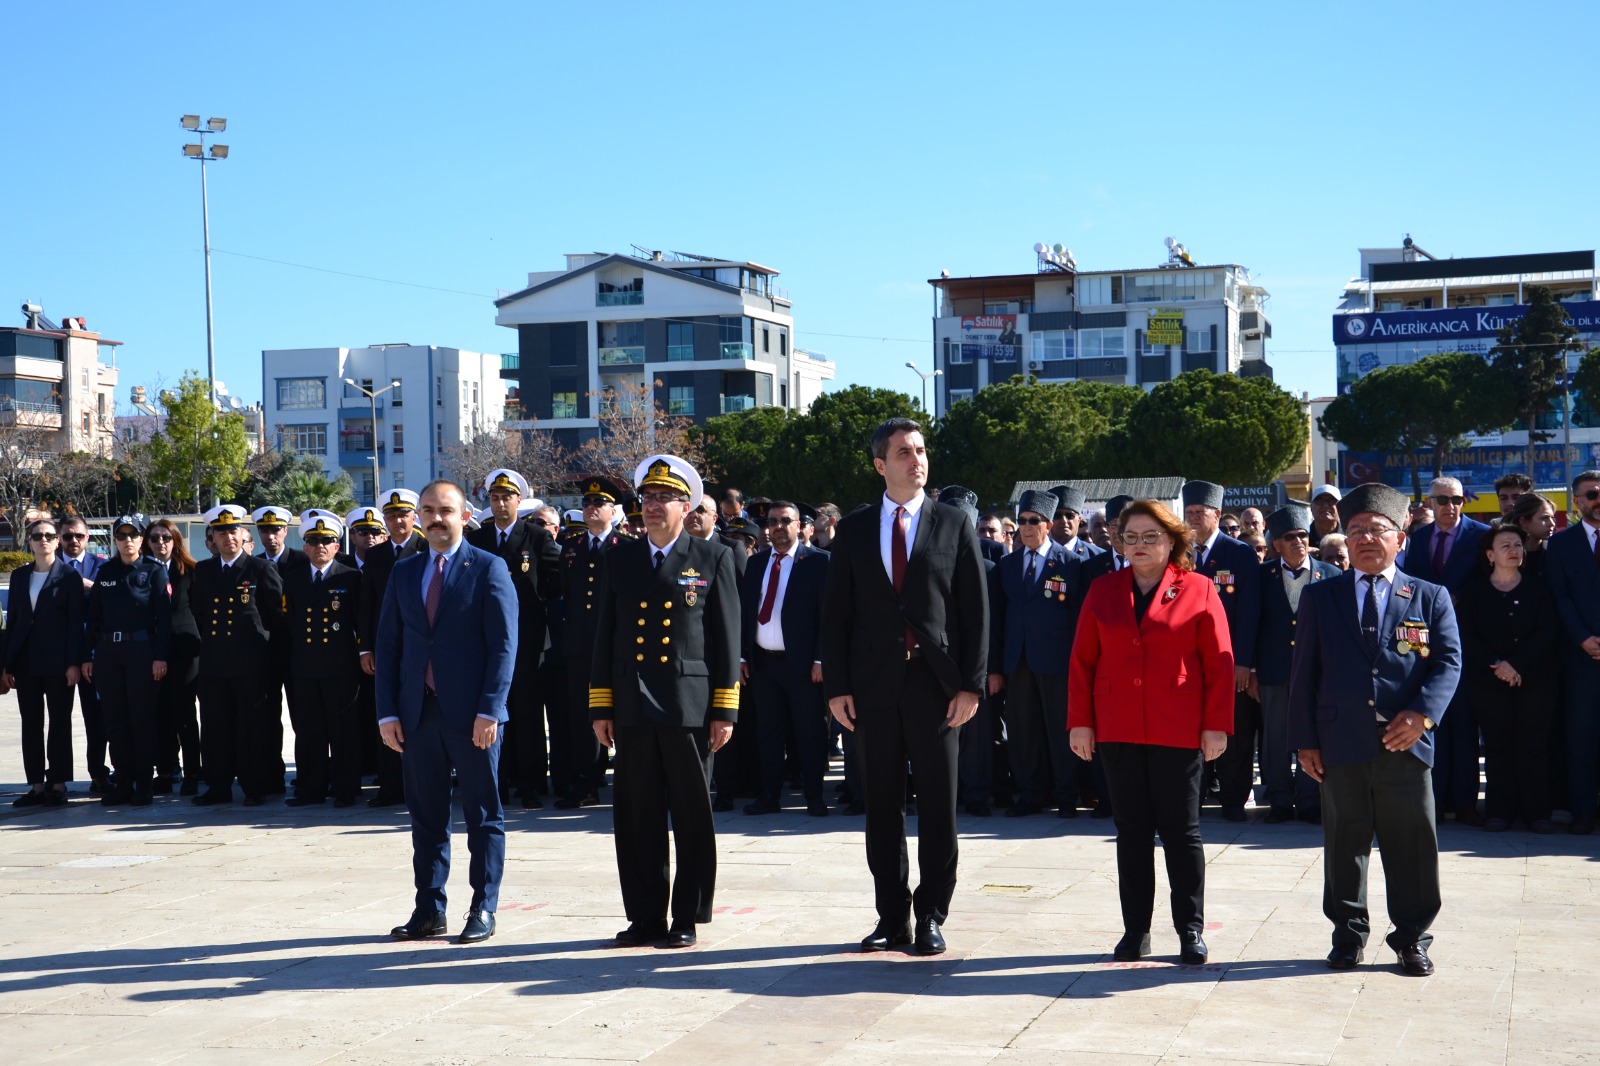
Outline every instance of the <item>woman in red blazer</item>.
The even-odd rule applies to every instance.
[[[1116,533],[1130,567],[1098,577],[1089,587],[1080,616],[1071,658],[1067,722],[1073,751],[1086,761],[1100,751],[1117,830],[1119,892],[1125,933],[1113,952],[1116,959],[1131,962],[1149,953],[1155,886],[1152,834],[1160,832],[1171,890],[1171,906],[1184,964],[1204,964],[1208,953],[1202,936],[1204,856],[1199,830],[1199,806],[1203,763],[1221,755],[1233,726],[1234,665],[1228,626],[1214,581],[1193,574],[1188,527],[1158,500],[1130,502],[1121,512]]]

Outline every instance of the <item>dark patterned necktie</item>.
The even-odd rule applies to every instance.
[[[1027,554],[1027,564],[1024,577],[1026,587],[1031,588],[1035,580],[1036,572],[1036,562],[1037,556],[1036,552],[1029,550]]]
[[[1367,584],[1367,590],[1364,601],[1362,616],[1362,629],[1370,654],[1375,656],[1379,648],[1379,619],[1376,589],[1377,575],[1368,575],[1363,579]]]

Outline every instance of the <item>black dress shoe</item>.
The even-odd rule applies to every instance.
[[[977,817],[988,817],[992,816],[992,809],[988,803],[980,801],[966,804],[964,808],[967,814]]]
[[[47,789],[44,794],[45,798],[45,805],[54,807],[67,805],[69,800],[67,791],[64,787]]]
[[[174,791],[172,778],[164,775],[155,778],[152,783],[151,789],[153,794],[170,794]]]
[[[1434,973],[1435,967],[1430,958],[1425,947],[1421,945],[1410,945],[1396,950],[1401,968],[1406,974],[1414,976],[1428,976]]]
[[[1208,958],[1208,949],[1202,936],[1199,932],[1190,931],[1180,934],[1180,960],[1185,965],[1204,965]]]
[[[1232,823],[1243,823],[1247,821],[1247,816],[1242,806],[1224,806],[1222,809],[1222,816],[1225,821]]]
[[[367,801],[368,808],[384,808],[399,805],[404,802],[403,798],[392,794],[385,793],[381,792]]]
[[[1263,821],[1268,824],[1280,824],[1292,821],[1294,817],[1292,809],[1281,807],[1272,807],[1264,817]]]
[[[198,794],[200,786],[200,779],[195,777],[189,777],[184,779],[179,789],[179,793],[184,796],[193,796]]]
[[[1006,817],[1023,817],[1041,813],[1042,807],[1037,804],[1026,802],[1018,802],[1006,810]]]
[[[812,817],[827,817],[830,813],[829,809],[825,803],[820,800],[807,803],[807,814]]]
[[[357,802],[357,797],[353,796],[342,796],[334,798],[333,805],[336,808],[347,808],[355,806]]]
[[[30,790],[24,793],[12,802],[13,807],[20,808],[45,805],[47,801],[47,790],[34,791]]]
[[[525,793],[520,797],[522,809],[527,810],[538,810],[542,809],[544,805],[542,799],[535,793]]]
[[[733,811],[735,804],[733,798],[729,797],[723,797],[719,795],[714,801],[712,805],[713,811],[719,813]]]
[[[395,927],[391,931],[391,935],[397,939],[414,940],[445,934],[447,926],[445,915],[441,912],[426,912],[419,909],[415,911],[405,924]]]
[[[211,789],[195,797],[190,801],[197,806],[207,806],[233,803],[231,790]]]
[[[293,796],[285,800],[285,805],[291,807],[300,807],[305,806],[320,805],[325,802],[323,798],[314,798],[297,796]]]
[[[914,953],[918,955],[932,955],[941,954],[946,951],[946,945],[938,922],[930,918],[923,918],[916,921],[914,944]]]
[[[864,802],[856,799],[845,808],[843,813],[848,816],[864,815],[865,811]]]
[[[1574,816],[1567,831],[1572,835],[1592,835],[1595,829],[1595,820],[1593,816]]]
[[[488,939],[494,935],[496,923],[494,913],[480,910],[472,910],[467,917],[466,922],[458,938],[458,943],[465,944],[479,943]]]
[[[871,933],[860,942],[860,950],[865,953],[889,951],[909,945],[913,940],[911,926],[907,923],[892,924],[880,921]]]
[[[1058,818],[1065,819],[1075,819],[1080,815],[1076,804],[1063,804],[1058,807],[1057,812]]]
[[[1095,807],[1091,813],[1091,818],[1099,820],[1111,817],[1113,812],[1109,806],[1103,804]]]
[[[1328,955],[1326,961],[1328,968],[1338,970],[1344,970],[1353,969],[1363,961],[1363,951],[1359,946],[1349,945],[1341,945],[1333,948]]]
[[[102,806],[120,806],[130,804],[132,799],[132,788],[118,786],[102,796],[100,801]]]
[[[153,802],[152,785],[148,782],[140,782],[134,786],[129,804],[135,807],[143,807],[150,806]]]
[[[743,813],[747,815],[761,815],[774,813],[778,813],[781,807],[776,803],[758,801],[747,804],[743,809]]]
[[[1124,935],[1115,946],[1113,950],[1113,958],[1117,961],[1136,961],[1151,953],[1151,939],[1148,931],[1140,932],[1125,931]]]
[[[616,934],[614,940],[617,945],[627,947],[637,947],[653,943],[664,938],[668,931],[665,922],[647,924],[635,922]]]
[[[242,805],[248,807],[258,807],[264,804],[264,798],[256,795],[246,794],[242,801]]]
[[[698,942],[694,924],[680,925],[675,924],[656,946],[661,949],[680,949],[694,946]]]

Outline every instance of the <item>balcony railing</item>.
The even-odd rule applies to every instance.
[[[756,404],[754,395],[723,395],[721,399],[721,413],[726,414],[754,409]]]
[[[62,404],[58,401],[34,402],[15,399],[9,396],[0,396],[0,412],[40,413],[58,415],[62,414]]]
[[[507,403],[503,406],[502,421],[522,421],[526,416],[520,403]]]
[[[695,357],[695,348],[693,344],[685,345],[669,345],[667,349],[667,361],[693,361]]]
[[[644,360],[645,350],[644,346],[624,346],[599,348],[599,365],[604,366],[613,366],[642,364]]]
[[[501,356],[502,361],[501,370],[516,370],[520,369],[520,353],[503,353]]]
[[[742,359],[753,359],[753,347],[750,343],[740,342],[723,342],[720,347],[720,357],[725,360]]]
[[[596,294],[596,307],[642,305],[644,295],[642,291],[624,291],[620,292],[600,292]]]

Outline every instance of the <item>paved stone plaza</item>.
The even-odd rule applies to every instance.
[[[0,698],[0,1046],[8,1063],[440,1064],[583,1062],[1048,1064],[1223,1063],[1559,1063],[1600,1061],[1598,839],[1442,828],[1445,909],[1436,928],[1434,978],[1405,977],[1382,942],[1381,877],[1374,862],[1375,932],[1365,965],[1348,973],[1324,968],[1329,928],[1321,913],[1320,828],[1229,824],[1207,812],[1209,966],[1178,966],[1175,936],[1157,915],[1154,958],[1118,965],[1108,954],[1120,931],[1109,822],[964,817],[961,874],[943,957],[861,956],[852,947],[874,925],[860,818],[720,815],[719,913],[688,952],[607,947],[622,922],[607,808],[511,813],[498,935],[481,946],[393,942],[385,933],[411,911],[409,840],[404,810],[195,807],[175,795],[142,810],[107,810],[78,790],[68,808],[12,810],[21,770],[16,702]],[[460,843],[449,929],[459,931],[468,898],[464,842]]]

